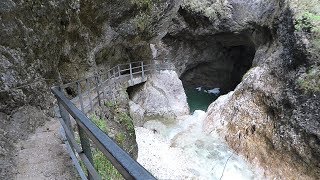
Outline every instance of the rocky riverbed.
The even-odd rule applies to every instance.
[[[217,133],[213,133],[209,135],[206,134],[203,129],[203,124],[206,114],[204,111],[198,110],[189,116],[180,117],[178,122],[173,124],[163,124],[162,122],[155,120],[146,122],[143,127],[135,127],[139,152],[138,153],[138,162],[140,163],[156,177],[160,179],[222,179],[227,180],[238,179],[242,179],[246,180],[251,179],[262,179],[262,176],[257,169],[252,168],[244,159],[235,153]]]

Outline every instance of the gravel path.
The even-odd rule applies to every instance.
[[[16,157],[18,175],[17,173],[16,179],[18,180],[57,179],[57,180],[64,179],[69,180],[73,179],[77,179],[76,171],[73,167],[72,162],[68,155],[63,143],[60,137],[59,132],[60,125],[57,119],[52,119],[43,126],[37,129],[35,133],[28,138],[27,140],[19,142],[16,146],[18,150]]]

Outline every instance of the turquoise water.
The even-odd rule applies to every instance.
[[[207,111],[208,106],[219,97],[219,93],[213,94],[215,93],[209,93],[202,89],[201,90],[197,89],[192,89],[188,88],[190,89],[185,89],[186,94],[187,98],[187,101],[189,105],[190,111],[192,113],[196,110],[200,110]]]

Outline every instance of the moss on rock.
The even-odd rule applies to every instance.
[[[304,91],[309,92],[320,92],[320,67],[316,66],[311,69],[306,73],[305,73],[297,80],[299,85]]]

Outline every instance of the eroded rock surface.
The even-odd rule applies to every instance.
[[[319,48],[314,42],[319,35],[316,29],[311,28],[310,32],[299,29],[294,23],[301,9],[292,9],[295,2],[288,3],[284,2],[266,1],[229,1],[231,16],[221,16],[231,22],[236,23],[241,26],[223,27],[232,32],[240,32],[251,31],[248,37],[253,43],[256,51],[253,61],[253,66],[244,76],[241,82],[234,91],[220,98],[209,107],[208,114],[205,125],[206,132],[218,131],[233,148],[254,164],[264,168],[266,177],[271,178],[283,178],[294,179],[298,177],[304,179],[316,179],[320,178],[319,159],[320,146],[319,119],[319,82],[317,76],[319,60],[318,58]],[[207,19],[207,24],[212,24],[211,17],[199,11],[195,8],[190,7],[189,13],[196,11]],[[192,32],[192,36],[199,37],[195,33],[203,33],[202,28]],[[317,13],[317,11],[303,9],[309,13]],[[222,30],[220,26],[215,26],[218,31]],[[262,38],[269,32],[268,39]],[[300,2],[302,6],[306,2]],[[313,84],[309,86],[310,80]],[[311,23],[316,27],[316,23]],[[193,61],[183,61],[188,63]]]
[[[145,121],[156,118],[162,118],[166,119],[170,121],[174,120],[176,117],[189,114],[189,109],[184,91],[182,84],[177,75],[174,71],[164,70],[151,75],[148,79],[146,83],[140,87],[135,88],[131,95],[130,109],[130,113],[133,117],[133,118],[138,120],[135,125],[142,126]]]
[[[159,43],[154,45],[158,53],[159,61],[170,61],[175,63],[177,71],[185,85],[199,84],[203,78],[203,86],[219,87],[226,81],[238,79],[229,87],[224,88],[224,94],[235,88],[234,92],[222,97],[210,106],[205,126],[208,133],[216,130],[224,137],[231,147],[248,159],[252,163],[265,169],[265,176],[271,178],[294,178],[316,179],[320,178],[319,159],[320,152],[319,95],[320,80],[319,67],[319,16],[319,5],[314,1],[278,1],[272,0],[264,1],[260,0],[248,1],[200,1],[187,0],[183,1],[166,34]],[[232,69],[246,60],[250,54],[252,64],[248,66],[248,72],[242,76],[240,72],[234,76]],[[239,47],[253,49],[253,54],[235,53]],[[242,71],[236,67],[236,71]]]
[[[320,82],[319,57],[320,52],[319,5],[318,0],[265,0],[226,0],[220,1],[212,0],[189,0],[175,1],[171,0],[151,1],[130,0],[102,1],[85,0],[21,1],[4,0],[0,2],[0,99],[1,124],[0,143],[8,146],[1,146],[1,177],[10,177],[10,167],[14,163],[9,153],[13,150],[12,144],[17,140],[10,136],[7,124],[21,123],[13,116],[23,107],[30,107],[27,114],[36,118],[26,118],[26,129],[31,133],[35,130],[28,125],[41,126],[46,119],[33,114],[35,108],[50,115],[48,110],[52,105],[53,99],[48,89],[51,85],[71,81],[122,62],[149,60],[153,57],[160,62],[171,62],[175,64],[178,76],[191,83],[196,79],[203,79],[199,73],[207,74],[205,80],[211,87],[219,83],[223,85],[223,80],[233,80],[225,89],[225,93],[241,83],[222,105],[218,105],[221,99],[211,106],[207,120],[207,131],[218,129],[230,145],[250,161],[265,168],[267,176],[282,178],[299,177],[319,179],[320,140],[319,125]],[[243,69],[234,67],[248,57],[240,49],[249,49],[252,68],[242,79],[241,74],[232,74],[233,70]],[[150,113],[175,115],[171,109],[165,108],[156,111],[154,105],[142,99]],[[149,97],[161,106],[167,106],[166,98],[159,98]],[[159,97],[170,96],[170,94],[164,95],[150,84],[148,88]],[[197,69],[200,65],[206,63],[210,65]],[[186,112],[184,106],[176,111]],[[224,63],[230,62],[230,68]],[[219,82],[218,76],[224,76]]]

